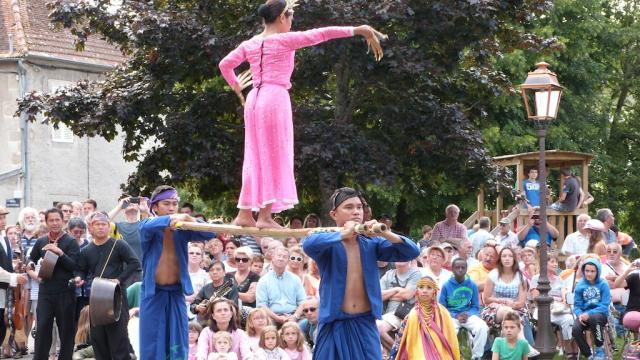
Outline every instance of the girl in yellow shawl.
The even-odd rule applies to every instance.
[[[438,290],[438,285],[431,277],[425,276],[418,281],[416,287],[416,301],[415,306],[402,322],[389,358],[399,360],[460,360],[460,351],[456,333],[453,322],[447,309],[438,303],[436,297]]]

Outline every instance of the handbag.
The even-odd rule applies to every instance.
[[[625,345],[622,355],[621,359],[624,360],[639,360],[640,358],[640,341],[635,341]]]
[[[409,313],[414,306],[413,302],[408,302],[411,300],[406,300],[399,304],[399,305],[394,312],[394,316],[395,316],[401,319],[404,319]],[[409,281],[409,278],[405,281],[404,285],[401,284],[398,278],[397,274],[394,274],[396,282],[396,283],[399,287],[406,288],[407,285]]]
[[[570,307],[560,302],[553,302],[551,305],[550,309],[551,313],[555,315],[569,314],[572,312],[571,311]]]
[[[404,319],[409,313],[414,306],[414,304],[409,303],[405,301],[398,306],[394,312],[395,316],[401,319]]]

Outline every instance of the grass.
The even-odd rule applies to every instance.
[[[465,332],[461,331],[458,336],[460,347],[461,355],[461,359],[471,359],[471,353],[470,349],[466,340],[466,335],[461,335]],[[619,360],[622,358],[622,354],[624,346],[624,339],[621,337],[616,337],[616,346],[618,350],[614,355],[613,360]],[[565,358],[564,356],[556,355],[553,360],[564,360]]]

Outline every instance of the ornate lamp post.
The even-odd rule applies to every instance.
[[[548,125],[550,121],[556,118],[563,88],[558,82],[556,74],[548,70],[548,64],[540,61],[533,72],[529,72],[524,84],[520,86],[527,114],[527,118],[533,121],[538,130],[539,144],[539,160],[538,169],[541,192],[540,201],[540,243],[541,247],[540,266],[540,273],[538,285],[539,295],[535,300],[538,308],[538,330],[535,346],[540,353],[539,359],[552,359],[556,351],[555,337],[552,330],[550,316],[550,305],[553,299],[548,295],[550,288],[547,272],[547,217],[546,213],[547,201],[545,152],[545,138]]]

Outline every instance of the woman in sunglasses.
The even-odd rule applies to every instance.
[[[296,275],[303,281],[307,271],[306,272],[305,266],[307,258],[303,251],[301,247],[297,246],[290,249],[290,255],[287,270]]]
[[[251,271],[250,272],[253,256],[253,251],[248,246],[243,246],[238,248],[234,251],[233,256],[237,269],[235,272],[231,272],[230,275],[234,277],[237,286],[239,298],[244,306],[255,307],[256,291],[257,282],[258,282],[261,276]]]

